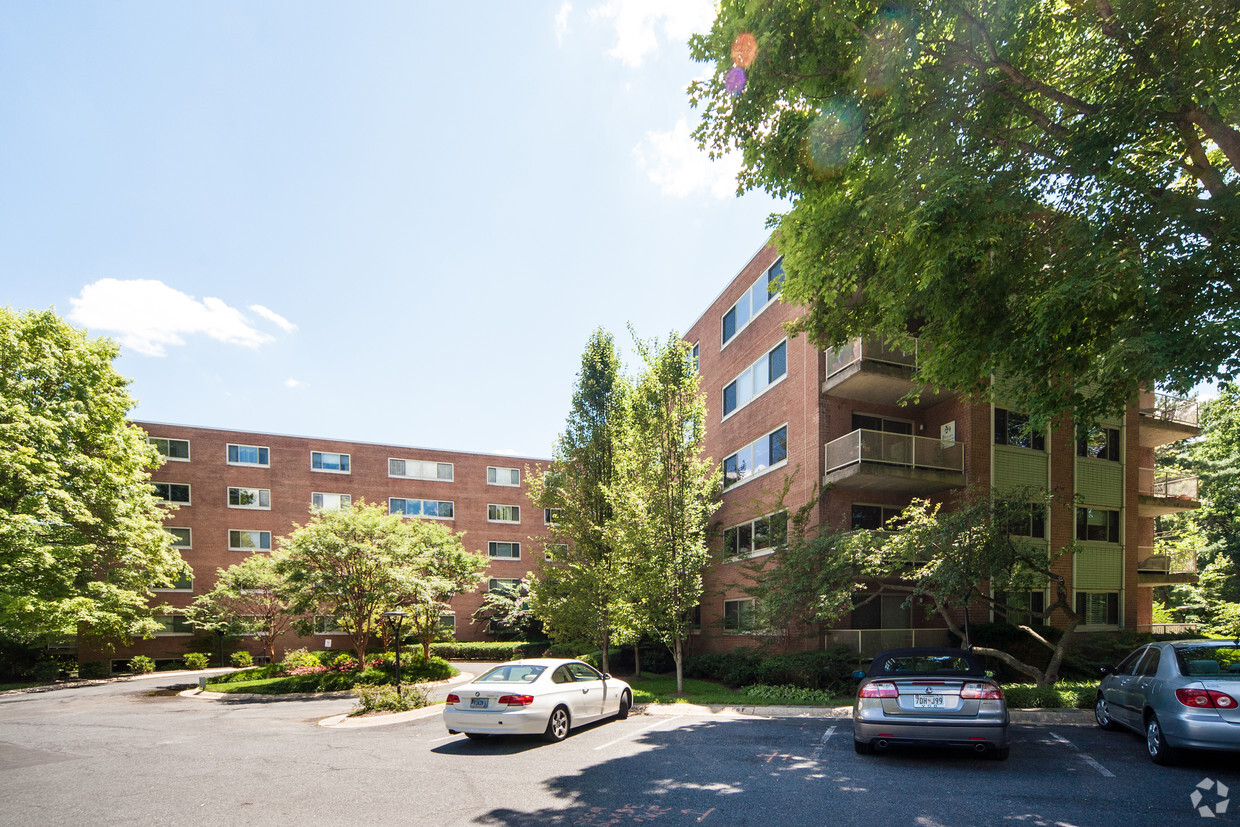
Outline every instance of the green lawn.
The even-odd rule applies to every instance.
[[[0,691],[5,691],[10,690],[27,688],[47,684],[44,682],[20,682],[16,683],[0,683]]]
[[[676,685],[675,676],[659,676],[651,677],[645,676],[628,680],[634,691],[634,703],[683,703],[709,705],[751,706],[758,705],[769,706],[790,705],[794,706],[813,705],[803,700],[788,699],[770,695],[751,695],[730,689],[718,683],[695,679],[684,680],[685,695],[675,695]],[[853,702],[851,696],[827,699],[826,705],[849,705]]]

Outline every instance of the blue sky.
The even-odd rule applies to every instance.
[[[689,61],[685,40],[712,20],[710,0],[545,3],[111,2],[11,3],[0,20],[0,299],[18,310],[54,308],[73,323],[122,343],[117,369],[133,380],[137,419],[544,457],[564,422],[582,349],[595,326],[611,330],[634,368],[627,323],[647,338],[686,329],[766,239],[765,217],[783,206],[759,192],[736,198],[733,162],[710,163],[687,136],[697,121],[684,89],[709,68]]]

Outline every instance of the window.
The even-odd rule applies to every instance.
[[[516,468],[496,467],[487,466],[487,482],[492,485],[515,486],[520,486],[520,470]]]
[[[547,544],[544,548],[544,559],[549,562],[558,559],[562,560],[567,553],[568,549],[567,544]]]
[[[752,598],[724,601],[724,611],[723,626],[725,630],[740,631],[753,630],[756,626],[756,601]]]
[[[516,590],[519,586],[521,582],[520,578],[490,578],[488,581],[488,591],[494,591],[500,587],[507,587]]]
[[[270,509],[270,489],[229,487],[228,492],[228,504],[229,508]]]
[[[169,586],[154,587],[151,591],[160,592],[174,591],[187,592],[193,592],[193,579],[192,571],[180,577]]]
[[[1078,592],[1076,596],[1076,611],[1084,625],[1119,625],[1119,592],[1104,592],[1084,593]]]
[[[728,488],[750,477],[761,474],[785,461],[787,457],[787,426],[785,425],[743,448],[723,461],[724,479],[723,488]]]
[[[447,463],[389,458],[388,463],[388,477],[444,481],[453,482],[453,463]]]
[[[439,622],[439,627],[442,632],[446,634],[450,634],[454,635],[456,630],[456,618],[455,613],[450,612],[440,613]]]
[[[1114,461],[1118,462],[1120,458],[1120,433],[1118,429],[1098,426],[1077,427],[1077,456]]]
[[[913,435],[913,423],[906,420],[891,419],[879,416],[857,413],[852,413],[851,420],[853,430],[868,430],[889,433],[908,435]]]
[[[863,592],[854,594],[852,600],[853,604],[851,620],[852,629],[908,629],[912,627],[912,608],[907,604],[908,598],[903,595],[875,595]]]
[[[763,393],[773,384],[786,375],[786,339],[744,371],[735,380],[723,388],[723,418],[728,417],[732,413]]]
[[[1033,592],[1009,593],[1000,592],[995,594],[995,599],[999,605],[994,606],[995,621],[1013,624],[1026,624],[1041,625],[1046,622],[1043,616],[1045,609],[1045,593],[1040,591]]]
[[[1012,535],[1036,538],[1046,538],[1045,526],[1046,514],[1044,505],[1037,503],[1032,503],[1027,505],[1027,514],[1014,521],[1009,527],[1008,533]]]
[[[251,530],[229,530],[229,549],[235,551],[270,551],[272,536],[271,531]]]
[[[330,511],[337,511],[351,506],[351,495],[346,494],[313,492],[312,495],[312,507],[317,510]]]
[[[347,632],[340,626],[339,619],[333,616],[315,616],[313,622],[314,634],[318,635],[333,634],[343,634]]]
[[[1045,451],[1045,436],[1042,431],[1032,429],[1029,425],[1029,416],[1013,412],[1000,408],[995,408],[994,415],[994,438],[995,444],[1025,448],[1041,451]]]
[[[493,522],[520,523],[520,507],[515,505],[502,505],[488,504],[488,521]]]
[[[563,509],[557,508],[546,508],[544,511],[544,524],[549,526],[557,524],[561,517]]]
[[[269,467],[269,448],[257,446],[227,444],[228,464],[254,465],[264,467]]]
[[[853,504],[851,508],[851,529],[856,530],[860,529],[871,530],[886,530],[889,526],[890,521],[897,520],[903,512],[902,508],[891,506]],[[890,527],[898,528],[899,524]]]
[[[1077,508],[1077,540],[1117,543],[1120,542],[1120,512],[1116,510],[1091,508]]]
[[[787,529],[787,511],[781,511],[726,529],[724,533],[723,554],[729,558],[749,556],[756,556],[764,552],[768,553],[776,547],[786,541]]]
[[[688,354],[688,362],[690,370],[694,372],[700,372],[700,343],[694,343],[691,347]]]
[[[190,461],[190,445],[189,440],[154,437],[148,437],[148,443],[155,447],[163,458],[170,461]]]
[[[516,542],[500,542],[492,541],[488,543],[488,553],[491,558],[510,559],[520,559],[520,544]]]
[[[778,295],[783,282],[782,257],[763,273],[722,317],[722,339],[721,346],[726,345],[754,318],[764,310]]]
[[[398,498],[389,498],[389,514],[401,514],[405,516],[410,516],[434,519],[454,519],[454,503],[450,501],[444,501]]]
[[[162,502],[189,505],[190,501],[190,484],[184,484],[156,482],[152,484],[156,498]]]
[[[194,634],[194,628],[184,615],[156,615],[152,618],[161,625],[162,629],[156,632],[156,636],[186,636]]]
[[[350,473],[350,454],[311,451],[311,462],[312,470],[319,471],[341,473]]]
[[[171,536],[171,547],[178,549],[192,549],[192,531],[190,528],[168,527],[163,528]]]

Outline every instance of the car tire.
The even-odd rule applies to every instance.
[[[563,741],[569,733],[570,721],[568,710],[562,706],[557,706],[550,715],[544,736],[546,740],[553,742]]]
[[[1121,727],[1110,714],[1109,707],[1105,698],[1100,692],[1096,700],[1094,710],[1096,724],[1102,729],[1109,731],[1115,731],[1121,729]]]
[[[465,732],[465,736],[471,740],[480,741],[488,739],[490,737],[487,733]]]
[[[872,743],[854,740],[854,749],[857,754],[867,755],[871,755],[875,753],[875,748]]]
[[[1176,762],[1178,755],[1177,750],[1167,744],[1160,722],[1155,714],[1151,714],[1146,721],[1146,735],[1147,753],[1153,762],[1160,765],[1170,765]]]
[[[631,699],[629,694],[627,691],[622,694],[617,715],[617,720],[623,720],[628,718],[631,705]]]
[[[1007,761],[1010,753],[1010,747],[997,747],[987,753],[987,757],[995,761]]]

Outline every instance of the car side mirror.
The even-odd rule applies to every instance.
[[[1099,671],[1103,676],[1115,673],[1115,666],[1107,664],[1099,667]]]
[[[612,679],[612,677],[610,673],[604,673],[602,677],[604,679],[602,680],[607,680]]]
[[[856,679],[864,679],[867,673],[863,670],[857,670],[852,673],[852,677]]]

